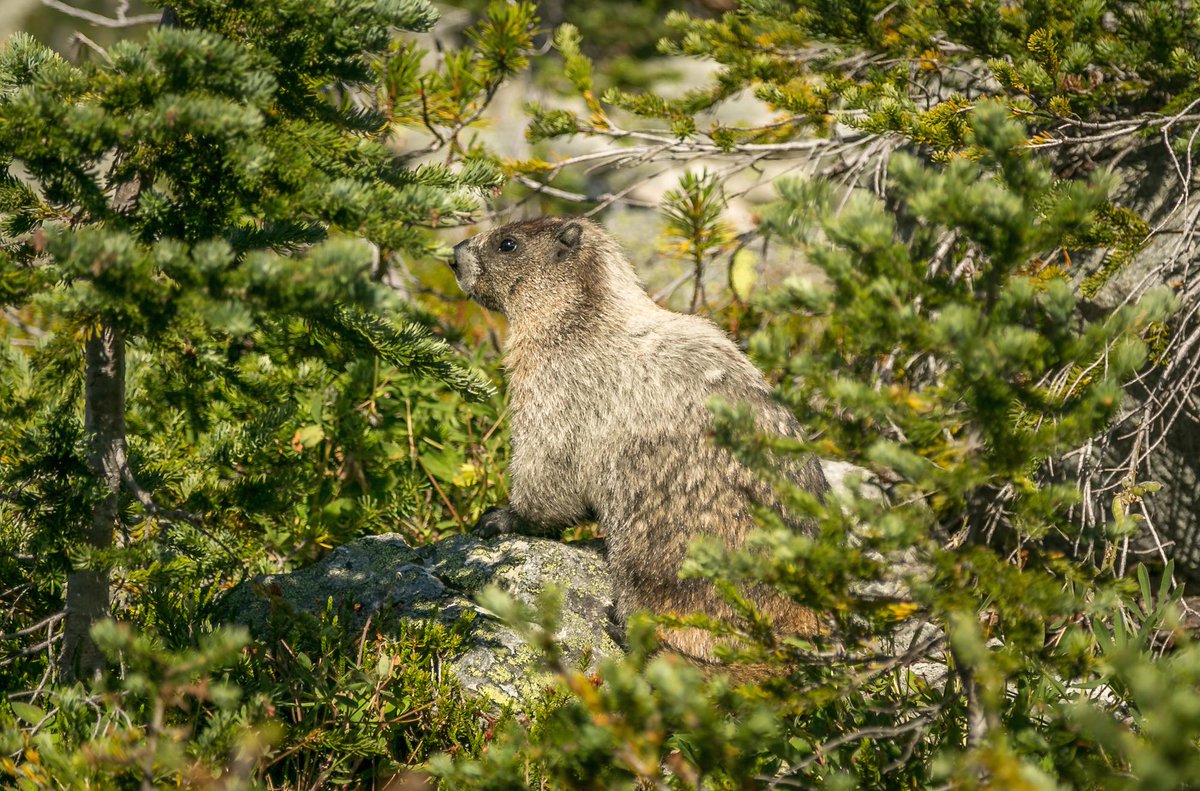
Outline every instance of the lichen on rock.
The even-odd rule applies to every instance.
[[[261,630],[273,610],[320,613],[332,599],[334,607],[362,620],[382,614],[377,627],[385,631],[389,623],[417,619],[453,624],[467,611],[478,613],[469,625],[461,652],[442,665],[467,691],[501,705],[531,700],[549,680],[535,651],[511,628],[477,605],[474,598],[486,586],[493,585],[523,603],[533,604],[541,593],[553,585],[561,592],[562,607],[558,637],[566,663],[595,665],[600,659],[621,651],[612,636],[612,588],[599,542],[565,543],[546,539],[516,536],[482,539],[469,535],[454,536],[421,548],[412,548],[397,534],[364,537],[336,549],[316,565],[291,573],[261,576],[233,590],[221,607],[227,619]]]

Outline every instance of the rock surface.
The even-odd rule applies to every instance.
[[[357,605],[362,617],[384,610],[396,618],[433,619],[452,624],[466,610],[477,611],[462,653],[444,665],[466,689],[499,704],[525,700],[538,691],[546,679],[534,650],[514,631],[475,604],[475,595],[487,585],[494,585],[521,601],[530,604],[549,586],[557,586],[563,594],[559,637],[567,663],[576,664],[588,657],[592,663],[621,651],[611,634],[612,588],[599,542],[567,543],[545,539],[511,536],[483,540],[470,535],[455,536],[426,547],[412,548],[397,534],[385,534],[360,539],[340,547],[316,565],[288,574],[262,576],[232,591],[223,607],[231,619],[254,628],[264,623],[275,598],[300,611],[320,612],[331,597],[336,605]]]
[[[1093,483],[1093,490],[1102,490],[1093,507],[1106,515],[1129,467],[1129,457],[1139,457],[1138,482],[1158,481],[1164,487],[1136,506],[1146,518],[1134,543],[1137,551],[1130,563],[1142,561],[1154,564],[1174,559],[1176,574],[1192,588],[1200,579],[1200,379],[1195,372],[1200,363],[1195,343],[1200,334],[1200,289],[1196,274],[1197,246],[1191,233],[1164,232],[1154,235],[1126,269],[1116,274],[1093,300],[1098,311],[1108,312],[1154,286],[1169,285],[1182,300],[1181,308],[1172,320],[1173,331],[1181,338],[1192,338],[1167,352],[1175,366],[1155,365],[1132,387],[1124,416],[1113,425],[1101,461],[1113,471]],[[1153,228],[1177,230],[1195,222],[1200,207],[1193,187],[1189,192],[1179,180],[1183,172],[1192,175],[1191,161],[1176,162],[1159,138],[1145,142],[1109,166],[1116,178],[1115,201],[1138,211]],[[1154,415],[1143,438],[1136,433],[1145,407]]]

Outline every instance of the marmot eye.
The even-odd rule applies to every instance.
[[[516,241],[510,238],[504,238],[499,244],[498,249],[502,252],[511,252],[515,250],[517,246]]]

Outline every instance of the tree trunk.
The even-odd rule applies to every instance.
[[[111,548],[120,517],[119,501],[126,455],[125,400],[125,339],[122,331],[103,318],[97,333],[87,340],[85,348],[85,429],[89,436],[88,462],[92,473],[104,489],[106,496],[95,505],[86,540],[89,546],[99,549]],[[95,623],[108,615],[110,599],[108,570],[73,570],[67,576],[63,642],[59,660],[60,678],[65,681],[93,677],[103,668],[103,657],[91,637],[90,630]],[[139,174],[118,186],[113,199],[113,210],[121,214],[129,212],[136,206],[143,181]],[[174,27],[177,23],[176,11],[170,6],[164,8],[159,27]]]
[[[85,428],[89,436],[88,462],[93,473],[104,488],[105,496],[95,505],[86,538],[88,545],[98,549],[111,548],[118,521],[122,466],[125,453],[125,341],[122,331],[102,320],[99,331],[85,343]],[[64,632],[60,663],[61,678],[66,681],[91,677],[101,669],[104,660],[88,632],[93,624],[107,615],[109,607],[109,580],[107,570],[74,570],[67,575]]]

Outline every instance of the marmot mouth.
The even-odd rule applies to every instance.
[[[470,240],[468,239],[460,242],[454,246],[451,258],[449,262],[449,266],[457,277],[460,268],[459,259],[460,252],[468,245]]]

